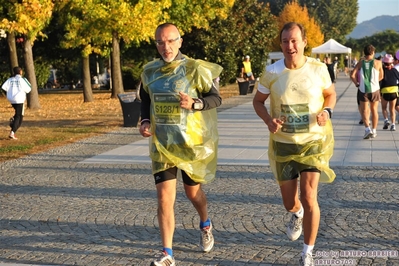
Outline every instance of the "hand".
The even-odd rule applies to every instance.
[[[193,105],[194,101],[188,94],[181,92],[179,92],[180,98],[180,107],[184,109],[191,110]]]
[[[319,126],[325,126],[327,122],[329,119],[329,115],[326,111],[322,111],[318,113],[316,117],[317,118],[317,122]]]
[[[152,134],[150,130],[150,128],[151,124],[149,122],[145,122],[140,126],[139,130],[140,134],[144,137],[150,137]]]
[[[274,134],[281,128],[283,123],[284,123],[284,121],[280,119],[272,118],[274,119],[270,120],[266,123],[270,132]]]

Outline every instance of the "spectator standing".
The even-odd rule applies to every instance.
[[[344,61],[344,71],[346,77],[348,74],[349,58],[346,54]]]
[[[337,56],[335,56],[333,63],[334,67],[334,71],[335,79],[339,78],[338,77],[338,69],[339,61]]]
[[[334,143],[332,125],[330,120],[336,101],[336,93],[325,64],[304,55],[304,50],[307,44],[305,29],[301,24],[291,22],[284,25],[280,33],[280,45],[285,57],[272,65],[267,66],[260,80],[260,84],[253,100],[253,105],[257,114],[267,126],[270,132],[269,149],[268,154],[272,171],[279,184],[284,206],[292,215],[287,228],[287,235],[290,240],[295,240],[300,237],[303,225],[304,237],[303,249],[300,259],[300,265],[314,265],[312,253],[318,232],[320,220],[320,210],[317,200],[318,182],[332,182],[336,175],[330,168],[328,162],[332,155]],[[270,97],[270,111],[266,109],[265,102]]]
[[[395,132],[396,128],[395,126],[396,118],[395,105],[396,105],[398,93],[399,75],[399,71],[393,67],[394,59],[391,54],[386,54],[382,59],[383,64],[384,78],[380,82],[381,94],[382,98],[381,101],[382,113],[384,118],[384,122],[383,129],[387,129],[391,124],[390,130]],[[389,106],[390,121],[388,118],[388,114],[387,107]]]
[[[10,119],[10,125],[11,129],[10,131],[9,138],[11,139],[18,140],[15,134],[20,127],[22,123],[23,119],[25,106],[26,96],[31,90],[31,85],[27,79],[21,76],[23,72],[21,68],[17,66],[13,68],[13,72],[14,76],[10,78],[2,85],[2,89],[6,91],[7,99],[11,104],[15,111],[14,117]]]
[[[331,61],[331,58],[330,57],[326,57],[325,60],[325,64],[326,62],[327,67],[332,83],[335,83],[335,76],[334,65]]]
[[[217,150],[218,140],[216,107],[220,106],[222,100],[219,94],[217,81],[222,69],[219,65],[204,61],[190,58],[182,54],[180,50],[183,41],[176,26],[170,23],[165,23],[157,27],[155,34],[156,48],[163,59],[156,59],[145,65],[141,77],[143,86],[140,90],[141,106],[141,121],[140,132],[143,137],[150,137],[150,156],[152,160],[152,171],[157,191],[158,205],[158,220],[163,248],[160,257],[152,262],[152,266],[171,266],[175,265],[172,245],[175,226],[174,206],[176,197],[177,171],[181,170],[185,193],[199,214],[200,245],[203,252],[208,252],[212,250],[214,243],[211,220],[208,215],[206,196],[201,185],[212,181],[215,177],[217,162]]]
[[[241,72],[242,70],[241,77],[245,78],[245,80],[255,80],[252,70],[250,59],[250,56],[248,55],[246,55],[244,61],[242,63],[242,67]]]
[[[351,75],[351,79],[355,85],[359,88],[357,96],[360,104],[360,110],[365,129],[364,139],[375,138],[377,135],[378,113],[378,104],[380,100],[380,88],[379,81],[383,79],[384,74],[381,61],[374,59],[375,49],[371,44],[364,47],[364,59],[358,62]],[[372,121],[371,126],[369,119],[371,112]],[[357,76],[359,71],[361,73]],[[359,76],[359,82],[357,79]]]

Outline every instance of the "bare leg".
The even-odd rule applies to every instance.
[[[191,186],[184,184],[184,188],[186,193],[186,195],[191,202],[197,211],[199,215],[202,222],[204,222],[208,219],[207,202],[206,196],[202,189],[200,184],[193,186]]]
[[[370,126],[370,120],[369,122],[370,112],[369,103],[367,102],[360,101],[360,106],[359,104],[360,109],[360,113],[362,117],[362,119],[366,128]]]
[[[372,128],[375,129],[377,128],[378,121],[379,117],[378,112],[378,107],[379,101],[375,101],[377,102],[370,102],[370,110],[372,118]]]
[[[294,180],[284,181],[284,182],[280,187],[281,194],[282,196],[283,204],[285,208],[288,212],[297,212],[299,211],[301,207],[301,203],[298,196],[298,181],[299,180],[295,179]]]
[[[176,178],[171,180],[165,181],[156,185],[157,192],[158,198],[158,221],[160,229],[162,243],[163,247],[172,248],[175,225],[174,205],[176,197]]]
[[[381,106],[382,112],[384,119],[384,120],[388,120],[388,113],[387,109],[388,103],[385,99],[381,98]]]
[[[304,243],[308,245],[315,245],[316,239],[318,232],[320,220],[320,211],[317,198],[317,193],[320,174],[316,172],[302,172],[300,181],[301,199],[302,204],[304,209],[303,228],[304,234]]]
[[[397,99],[395,99],[389,102],[389,109],[391,121],[392,126],[393,125],[395,125],[396,118],[396,114],[395,107]]]

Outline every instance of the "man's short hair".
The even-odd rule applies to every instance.
[[[372,45],[370,44],[364,47],[364,55],[367,56],[372,55],[375,51],[375,47]]]
[[[17,66],[13,68],[13,74],[16,75],[21,73],[22,69],[22,68]]]
[[[295,22],[287,22],[283,27],[280,32],[280,41],[281,43],[282,33],[285,31],[292,30],[293,28],[297,27],[299,28],[301,32],[302,40],[306,40],[306,31],[303,25],[299,23]]]
[[[179,38],[180,36],[180,32],[178,28],[175,24],[168,22],[161,24],[157,26],[155,33],[159,32],[157,31],[171,26],[176,28],[179,33]]]

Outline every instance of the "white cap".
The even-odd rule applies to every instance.
[[[246,55],[245,58],[248,59],[251,57],[248,55]]]

